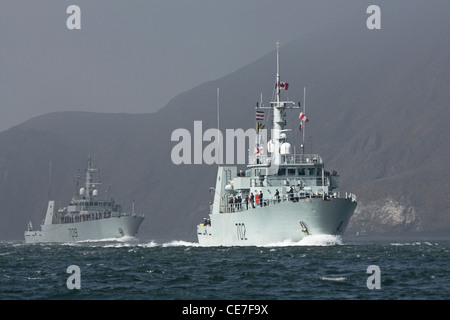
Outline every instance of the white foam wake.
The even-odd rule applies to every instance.
[[[311,246],[326,246],[341,245],[343,244],[342,239],[342,237],[338,235],[312,235],[304,238],[300,241],[300,245]]]
[[[307,236],[300,240],[301,241],[294,242],[290,240],[286,240],[281,242],[267,244],[263,247],[276,247],[299,246],[326,246],[343,245],[341,236],[337,235],[324,235],[313,235]]]
[[[201,246],[197,243],[190,242],[186,241],[178,240],[173,240],[173,241],[166,243],[164,243],[163,242],[162,247],[174,247],[178,246],[193,247],[197,247]]]
[[[320,277],[321,280],[328,281],[332,281],[341,282],[346,280],[346,278],[344,277]]]
[[[143,242],[133,237],[123,237],[121,238],[117,238],[97,240],[92,240],[82,241],[85,243],[89,243],[106,247],[127,247],[134,246],[147,248],[158,247],[211,247],[211,245],[202,245],[196,242],[192,242],[181,240],[174,240],[167,242],[160,243],[153,241],[147,242]],[[256,245],[259,247],[281,247],[304,246],[326,246],[343,245],[341,236],[335,235],[311,235],[305,237],[301,240],[296,242],[295,241],[287,240],[281,242],[271,243],[263,245]]]
[[[311,235],[305,237],[301,240],[296,242],[289,240],[281,241],[283,242],[272,243],[264,245],[259,245],[259,247],[278,247],[301,246],[328,246],[341,245],[343,244],[341,236],[337,235]],[[200,245],[199,243],[180,240],[174,240],[161,244],[155,244],[155,246],[170,247],[184,246],[185,247],[211,247],[211,245]]]

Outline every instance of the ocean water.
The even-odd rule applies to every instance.
[[[450,241],[436,240],[361,240],[344,241],[338,236],[310,236],[297,243],[281,243],[258,247],[202,247],[195,243],[180,241],[162,243],[133,239],[61,244],[25,244],[20,241],[0,242],[0,300],[180,300],[192,301],[237,300],[241,301],[300,300],[444,300],[450,299]],[[71,271],[69,266],[76,266],[80,271]]]

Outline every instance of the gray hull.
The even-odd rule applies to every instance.
[[[210,214],[211,225],[198,225],[197,230],[198,240],[200,245],[227,246],[266,245],[288,241],[297,242],[308,235],[339,235],[344,232],[356,207],[356,202],[349,198],[339,198],[328,200],[324,200],[320,198],[307,198],[295,202],[289,201],[266,207],[257,207],[253,209],[238,212],[214,214]]]
[[[62,243],[82,241],[93,240],[112,239],[116,239],[128,236],[132,237],[136,236],[140,226],[144,219],[142,216],[123,216],[119,217],[112,217],[107,219],[103,219],[73,223],[69,223],[41,225],[41,230],[35,231],[25,231],[25,243],[36,243],[47,242]]]

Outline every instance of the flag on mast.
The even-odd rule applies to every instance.
[[[307,122],[309,121],[305,114],[302,112],[300,112],[299,119],[304,121]]]
[[[258,134],[260,130],[264,129],[264,123],[263,125],[264,118],[265,116],[264,111],[257,110],[256,113],[256,131]]]
[[[286,90],[288,90],[289,84],[290,83],[284,82],[280,82],[280,88]],[[277,87],[277,82],[275,85],[275,90]]]
[[[264,111],[256,111],[256,121],[264,121]]]
[[[264,130],[264,127],[265,125],[259,122],[257,122],[256,125],[256,132],[259,133],[263,128]]]

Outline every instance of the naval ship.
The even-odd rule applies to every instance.
[[[255,151],[249,149],[248,163],[245,171],[238,171],[236,166],[218,166],[215,188],[210,188],[214,196],[210,209],[209,217],[196,227],[199,245],[224,246],[249,246],[285,243],[295,243],[310,235],[342,235],[357,205],[356,196],[351,193],[342,194],[336,190],[339,186],[339,177],[336,171],[325,171],[323,158],[318,154],[306,154],[304,146],[304,127],[302,151],[298,154],[292,152],[292,145],[287,140],[286,117],[286,110],[299,109],[300,126],[308,121],[305,114],[305,104],[282,100],[280,91],[288,89],[289,83],[280,82],[279,65],[279,45],[277,42],[276,58],[277,70],[273,101],[267,107],[257,102],[256,115],[263,119],[265,110],[272,114],[272,123],[271,138],[264,149],[258,133]],[[263,124],[257,122],[257,133]]]
[[[131,213],[122,212],[121,204],[116,204],[113,198],[101,198],[98,193],[97,185],[102,184],[93,182],[94,174],[98,172],[98,169],[92,167],[92,162],[89,155],[88,162],[88,167],[86,171],[85,187],[78,189],[78,181],[81,177],[77,176],[77,191],[68,205],[55,211],[55,201],[51,199],[48,203],[47,212],[39,230],[34,230],[31,221],[28,223],[28,227],[24,234],[25,238],[25,243],[32,243],[51,242],[62,243],[92,240],[105,240],[118,239],[127,236],[134,237],[138,232],[140,226],[144,219],[144,215],[138,215],[134,213],[134,205]]]

